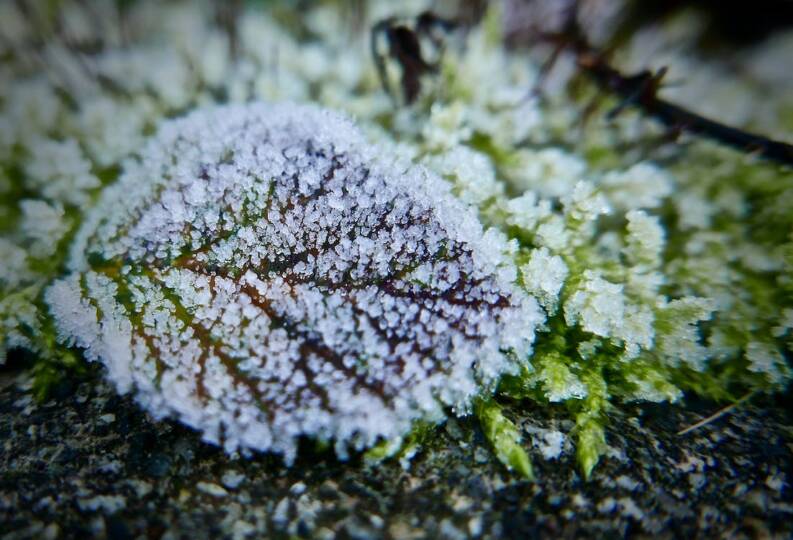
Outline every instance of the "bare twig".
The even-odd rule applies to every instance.
[[[752,391],[743,396],[734,402],[720,409],[711,415],[677,432],[678,437],[684,435],[699,428],[711,423],[729,413],[734,409],[751,398],[756,393]]]
[[[667,69],[663,68],[656,72],[645,70],[635,74],[624,74],[608,62],[607,55],[589,44],[578,24],[574,2],[559,33],[539,34],[539,40],[556,44],[551,57],[542,67],[538,84],[533,92],[538,94],[543,81],[563,49],[573,50],[578,66],[602,89],[620,98],[620,104],[608,114],[611,119],[627,107],[635,107],[647,116],[660,122],[674,135],[685,132],[709,138],[720,143],[793,168],[793,145],[734,127],[703,116],[657,96]],[[401,87],[407,103],[413,102],[419,94],[422,75],[436,71],[437,66],[427,62],[422,54],[420,38],[430,36],[433,29],[440,28],[446,31],[459,25],[456,21],[441,18],[426,11],[411,23],[392,18],[380,21],[373,27],[371,35],[371,51],[384,89],[394,99],[394,95],[388,83],[385,62],[387,56],[393,59],[401,66]],[[384,52],[380,50],[379,41],[383,37],[388,49]]]
[[[793,166],[793,145],[772,139],[721,123],[698,114],[658,97],[658,91],[666,69],[657,72],[643,71],[634,75],[624,75],[610,65],[601,54],[586,49],[577,51],[577,63],[600,87],[613,93],[623,100],[611,116],[628,106],[635,106],[647,115],[659,121],[671,130],[682,131],[704,136],[726,145],[755,154],[766,159]]]
[[[648,70],[629,75],[624,74],[610,64],[606,54],[590,45],[578,24],[574,9],[570,14],[562,31],[555,34],[546,34],[544,38],[560,47],[571,49],[575,55],[578,66],[602,89],[619,97],[622,101],[608,116],[613,117],[627,107],[636,107],[646,115],[659,121],[673,133],[686,132],[706,137],[731,147],[754,154],[762,158],[793,167],[793,145],[750,132],[712,120],[659,97],[658,92],[667,69],[665,67],[654,73]]]

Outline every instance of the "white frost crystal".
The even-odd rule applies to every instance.
[[[568,269],[562,258],[558,256],[550,255],[545,247],[532,251],[528,263],[521,267],[525,287],[531,293],[536,296],[545,309],[551,314],[555,311],[560,291],[568,274]]]
[[[618,333],[624,322],[625,304],[621,285],[608,282],[594,271],[585,271],[583,284],[569,298],[565,306],[565,318],[569,325],[580,323],[583,328],[594,335],[606,337]]]
[[[25,169],[30,189],[40,190],[41,194],[51,200],[58,201],[68,204],[85,205],[88,201],[87,191],[94,189],[100,185],[99,181],[91,172],[91,164],[83,155],[75,139],[61,142],[41,138],[33,142],[31,146],[33,150],[31,158],[25,165]]]
[[[748,344],[746,352],[746,357],[750,364],[749,370],[754,372],[767,374],[773,383],[778,383],[790,376],[790,369],[787,365],[784,358],[777,348],[772,344],[753,341]]]
[[[51,205],[41,200],[21,200],[20,205],[22,212],[21,227],[28,245],[28,253],[35,258],[44,258],[52,256],[56,251],[60,240],[68,230],[68,225],[64,219],[64,209],[59,205]]]
[[[7,349],[23,346],[36,356],[38,395],[76,358],[55,344],[53,313],[62,338],[104,363],[119,390],[133,390],[155,416],[175,415],[228,447],[277,449],[291,459],[296,436],[337,437],[340,453],[404,431],[414,419],[432,419],[444,404],[466,413],[473,395],[490,391],[496,378],[524,362],[535,327],[540,327],[530,364],[501,386],[528,398],[575,403],[578,455],[586,471],[605,448],[603,425],[608,403],[624,399],[673,400],[689,389],[717,399],[737,399],[737,391],[780,389],[789,384],[793,329],[793,177],[788,170],[692,135],[671,145],[657,123],[629,108],[613,119],[590,107],[597,90],[581,81],[573,58],[561,58],[547,78],[537,56],[502,45],[517,21],[495,1],[481,23],[463,32],[432,32],[442,43],[427,60],[440,68],[424,74],[416,102],[395,107],[382,88],[371,56],[369,31],[379,20],[439,8],[426,0],[399,3],[371,0],[358,19],[338,2],[309,3],[299,14],[304,25],[283,24],[291,7],[279,2],[244,2],[231,29],[221,25],[213,2],[139,0],[125,3],[62,1],[27,18],[20,2],[0,2],[0,141],[0,364]],[[664,89],[664,96],[739,127],[788,140],[793,102],[793,78],[766,69],[788,54],[793,37],[769,41],[744,58],[701,57],[692,47],[700,28],[675,24],[654,26],[650,48],[644,31],[621,47],[612,60],[627,73],[668,65],[680,86]],[[339,116],[294,106],[212,107],[264,101],[311,103],[352,114],[371,147]],[[384,42],[386,72],[399,76],[400,64]],[[541,324],[534,296],[549,317]],[[552,22],[539,17],[537,30]]]
[[[535,190],[545,197],[561,197],[571,192],[578,181],[582,179],[586,171],[586,162],[580,158],[565,152],[560,149],[551,147],[537,151],[533,150],[526,150],[516,151],[516,162],[513,168],[508,171],[511,179],[520,189]]]
[[[174,415],[229,451],[241,448],[278,451],[291,463],[299,435],[335,440],[338,455],[404,434],[416,419],[439,419],[444,405],[465,414],[475,396],[490,391],[501,374],[515,372],[519,361],[525,361],[541,314],[537,302],[517,285],[509,245],[502,234],[485,234],[473,211],[452,196],[448,184],[424,168],[397,166],[381,158],[345,117],[313,106],[253,104],[201,109],[181,119],[166,122],[136,160],[127,162],[122,179],[107,189],[76,235],[69,264],[71,276],[56,282],[45,295],[63,339],[86,349],[86,356],[103,362],[121,392],[134,387],[138,400],[156,416]]]
[[[653,164],[646,162],[641,162],[624,171],[615,171],[607,173],[602,180],[603,188],[608,191],[612,204],[620,209],[643,208],[655,208],[659,206],[664,198],[671,194],[674,184],[670,175]]]
[[[22,248],[3,238],[0,238],[0,257],[4,263],[0,267],[0,284],[11,290],[18,286],[24,273],[28,271],[27,264],[27,252]]]

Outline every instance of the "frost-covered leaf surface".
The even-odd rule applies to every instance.
[[[513,283],[517,274],[502,239],[484,233],[474,213],[450,196],[448,184],[424,168],[387,161],[366,143],[350,121],[335,113],[309,106],[255,104],[201,110],[166,124],[87,215],[75,238],[67,276],[48,289],[46,298],[62,338],[86,350],[87,357],[103,361],[119,391],[134,389],[139,401],[158,418],[170,413],[203,432],[206,440],[223,443],[228,452],[242,448],[279,451],[291,463],[298,435],[336,441],[338,454],[345,457],[347,445],[358,448],[405,434],[414,420],[442,418],[444,405],[461,414],[468,412],[473,397],[492,390],[500,375],[516,371],[517,359],[527,358],[535,327],[543,319],[536,301]]]
[[[436,371],[441,359],[416,368],[451,414],[463,414],[471,394],[490,391],[500,372],[500,393],[545,404],[563,403],[579,427],[571,434],[586,471],[602,456],[609,416],[627,401],[677,401],[688,391],[724,401],[786,389],[791,379],[790,353],[793,342],[793,177],[790,170],[691,136],[671,142],[658,125],[628,109],[611,119],[606,111],[620,104],[590,84],[563,53],[540,98],[534,93],[546,55],[505,47],[504,37],[518,26],[536,30],[559,23],[558,2],[493,2],[483,21],[464,32],[443,33],[437,69],[426,72],[413,104],[395,103],[383,92],[370,55],[368,29],[378,20],[396,15],[412,16],[443,3],[371,1],[357,18],[336,2],[315,3],[300,12],[277,2],[245,3],[230,34],[209,2],[153,1],[85,3],[67,0],[39,5],[36,18],[26,16],[23,2],[0,2],[0,81],[0,145],[0,350],[21,347],[34,352],[42,394],[77,356],[60,342],[43,291],[63,310],[61,331],[105,360],[121,389],[134,386],[151,411],[177,415],[205,429],[209,440],[224,440],[228,410],[203,407],[232,397],[212,396],[213,387],[244,389],[228,372],[227,364],[256,371],[261,351],[243,353],[246,341],[273,327],[273,314],[299,329],[285,344],[317,336],[344,349],[346,383],[368,384],[358,369],[384,370],[360,355],[367,330],[351,312],[393,299],[392,309],[445,291],[485,294],[468,305],[433,311],[431,347],[440,347],[443,324],[464,337],[461,347],[484,352],[506,339],[515,359],[487,353],[472,371]],[[376,154],[355,163],[379,162],[392,181],[417,164],[452,186],[443,197],[426,181],[395,180],[411,184],[396,199],[425,217],[382,229],[385,248],[369,233],[334,246],[314,244],[295,230],[305,213],[278,193],[255,191],[266,185],[300,190],[300,185],[276,176],[247,184],[243,201],[186,188],[205,173],[205,183],[245,180],[260,163],[244,157],[256,143],[226,155],[210,140],[165,133],[212,106],[257,103],[308,103],[350,114]],[[784,140],[791,134],[793,80],[778,59],[790,57],[792,36],[788,31],[735,55],[701,55],[696,46],[703,28],[694,16],[658,24],[636,33],[615,50],[612,61],[627,73],[668,65],[674,85],[663,85],[663,95],[719,120]],[[507,324],[504,300],[519,289],[538,300],[545,323],[538,327],[531,356],[518,354],[531,332],[492,333],[481,325],[469,336],[455,318],[461,313]],[[621,2],[580,1],[582,24],[596,43],[606,43]],[[346,194],[318,196],[307,187],[306,208],[319,204],[356,230],[369,225]],[[398,421],[377,426],[382,435],[411,416],[436,415],[423,397],[397,414],[397,387],[410,379],[402,372],[389,394],[373,392]],[[396,230],[416,238],[412,260],[390,243]],[[469,264],[495,281],[448,281]],[[289,235],[270,228],[267,246],[257,244],[259,219],[282,224]],[[377,350],[374,358],[400,358],[393,366],[412,368],[409,351]],[[344,319],[355,325],[341,333],[357,337],[342,343],[324,324]],[[367,256],[364,266],[334,264],[349,247]],[[401,327],[408,315],[393,321],[372,313],[371,331]],[[298,159],[316,160],[306,146],[278,162],[298,169]],[[253,322],[254,300],[267,300],[267,324]],[[371,344],[419,342],[418,335],[376,338]],[[438,250],[437,228],[464,251]],[[180,388],[180,409],[163,401],[164,388]],[[436,213],[438,195],[461,211]],[[302,411],[302,394],[277,397]],[[254,213],[269,201],[277,202],[272,218]],[[399,65],[386,57],[387,75],[398,79]],[[487,232],[459,226],[461,215]],[[376,288],[403,280],[405,290]],[[301,385],[301,389],[322,402],[321,393]],[[284,257],[286,249],[315,257]],[[465,383],[441,388],[441,378]],[[301,319],[308,305],[323,309]],[[190,358],[196,373],[175,360]],[[539,15],[523,11],[530,4],[539,6]],[[134,341],[137,348],[107,346]]]

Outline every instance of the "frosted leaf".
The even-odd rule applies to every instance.
[[[790,369],[787,364],[784,357],[775,344],[765,342],[751,341],[747,344],[745,356],[749,363],[749,370],[753,372],[764,374],[772,384],[780,384],[790,376]]]
[[[444,149],[453,148],[470,137],[472,131],[466,126],[466,110],[462,102],[455,102],[448,106],[443,106],[436,104],[431,107],[429,122],[424,127],[422,133],[428,147],[436,149]]]
[[[57,121],[59,109],[59,100],[52,86],[43,79],[31,79],[19,82],[14,82],[7,96],[8,112],[11,121],[9,127],[15,134],[17,141],[28,141],[38,138],[38,134],[50,130]]]
[[[624,171],[613,171],[604,175],[601,182],[602,187],[609,195],[609,199],[616,208],[625,210],[629,209],[652,208],[658,207],[664,199],[671,194],[674,186],[674,181],[670,174],[652,163],[646,162],[641,162]]]
[[[779,318],[778,325],[772,328],[772,335],[775,337],[780,337],[784,336],[791,330],[793,330],[793,309],[785,309]]]
[[[537,375],[539,379],[543,384],[544,395],[551,402],[560,402],[572,399],[582,399],[586,397],[588,392],[586,387],[582,382],[568,367],[563,356],[557,352],[552,352],[543,358],[544,365]]]
[[[551,204],[549,200],[538,199],[536,193],[532,191],[527,191],[517,198],[510,199],[504,204],[507,215],[507,223],[521,228],[527,231],[534,231],[540,222],[551,215]]]
[[[578,181],[570,193],[562,197],[562,202],[565,208],[565,212],[573,219],[580,222],[595,220],[600,215],[609,213],[610,209],[603,195],[596,192],[593,184],[585,181]]]
[[[492,164],[484,154],[475,151],[465,146],[457,146],[449,151],[438,155],[431,155],[426,161],[426,165],[437,173],[453,182],[459,197],[465,202],[480,205],[492,198],[502,195],[504,186],[496,181],[495,172]]]
[[[100,185],[99,181],[91,172],[91,164],[84,156],[77,142],[72,139],[61,142],[49,139],[40,138],[31,143],[31,159],[25,163],[26,180],[30,189],[38,191],[45,197],[51,200],[74,205],[85,205],[89,200],[88,192]]]
[[[404,434],[415,419],[439,419],[445,406],[466,414],[474,397],[491,390],[500,375],[516,370],[516,359],[525,360],[541,313],[535,300],[514,284],[516,274],[505,238],[484,233],[474,213],[451,195],[449,185],[423,168],[402,167],[377,154],[383,149],[366,144],[352,123],[335,113],[307,106],[254,104],[201,110],[164,124],[136,161],[128,162],[118,183],[106,189],[75,238],[69,264],[72,275],[51,287],[46,296],[62,338],[86,349],[87,357],[103,361],[120,391],[135,388],[138,400],[158,417],[174,415],[229,451],[241,448],[277,451],[291,463],[298,435],[335,440],[338,455]]]
[[[639,373],[627,373],[626,378],[634,387],[630,396],[630,400],[641,400],[659,403],[662,402],[676,402],[682,395],[682,391],[673,385],[660,373],[656,370],[645,368]]]
[[[625,251],[626,256],[631,263],[638,265],[644,265],[652,268],[657,267],[660,263],[665,241],[663,229],[657,217],[648,215],[642,211],[635,210],[627,213],[627,245]]]
[[[540,150],[521,149],[515,152],[516,161],[507,171],[509,178],[518,190],[535,190],[543,197],[561,197],[571,192],[575,187],[576,183],[584,177],[587,171],[587,166],[585,161],[574,155],[557,148],[545,148]]]
[[[63,207],[59,204],[51,205],[42,200],[26,199],[19,202],[22,213],[20,228],[27,245],[29,255],[35,258],[45,258],[55,255],[59,243],[68,230],[68,224],[65,219]]]
[[[39,329],[39,320],[37,310],[33,302],[41,288],[33,285],[12,293],[0,295],[0,365],[2,365],[7,351],[19,347],[35,350],[36,344],[29,339],[30,331]]]
[[[72,121],[76,124],[72,127],[84,141],[90,157],[102,167],[112,166],[142,145],[144,140],[143,133],[147,119],[152,116],[151,105],[144,99],[128,103],[113,100],[106,97],[101,97],[82,103],[77,117]]]
[[[625,302],[622,285],[617,284],[606,281],[596,272],[587,269],[584,273],[584,279],[582,283],[570,296],[566,302],[564,308],[565,319],[568,325],[580,324],[583,329],[597,336],[606,337],[616,336],[621,333],[620,331],[624,322]]]
[[[556,214],[551,214],[546,220],[537,227],[535,240],[538,245],[546,247],[551,251],[555,253],[559,253],[570,247],[570,231],[567,227],[564,218]]]
[[[543,248],[532,250],[528,263],[521,267],[524,286],[529,292],[535,296],[549,313],[555,312],[559,294],[569,272],[568,268],[560,256],[550,255],[547,249]]]
[[[0,258],[4,262],[0,266],[0,289],[12,290],[24,282],[27,275],[31,272],[28,266],[27,257],[27,252],[21,247],[7,239],[0,237]]]
[[[702,338],[697,326],[699,322],[711,319],[714,309],[713,303],[706,299],[694,297],[685,297],[663,303],[658,306],[657,321],[656,325],[658,337],[656,350],[665,356],[670,364],[677,365],[684,363],[697,370],[701,371],[705,369],[708,356],[708,351],[701,342]]]

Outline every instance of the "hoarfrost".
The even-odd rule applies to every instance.
[[[88,358],[102,360],[120,391],[133,388],[139,401],[158,417],[175,416],[230,452],[240,448],[281,452],[288,463],[294,460],[297,436],[335,439],[338,456],[405,433],[416,419],[440,419],[446,405],[459,414],[468,413],[473,397],[492,390],[498,378],[526,360],[541,313],[536,301],[513,282],[517,275],[505,235],[485,233],[473,211],[451,195],[449,185],[423,168],[396,165],[377,154],[382,150],[366,143],[352,123],[336,113],[309,106],[255,104],[204,109],[164,124],[136,161],[128,162],[120,182],[106,189],[76,235],[69,264],[72,274],[49,288],[47,299],[63,340],[86,348]]]

